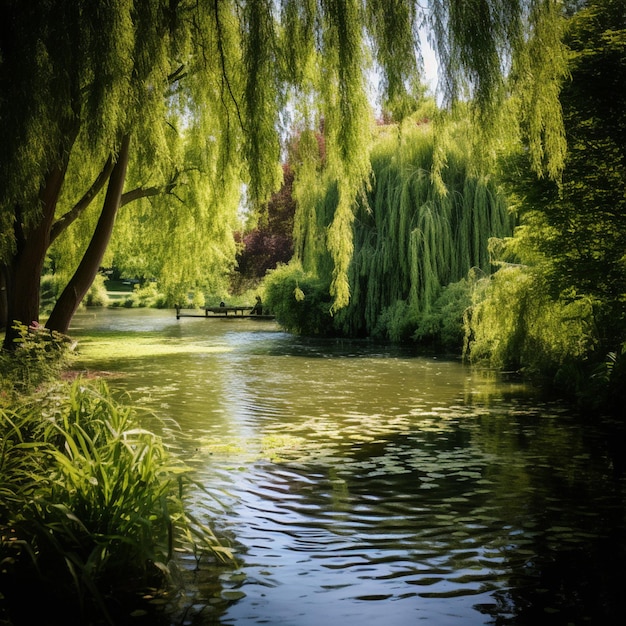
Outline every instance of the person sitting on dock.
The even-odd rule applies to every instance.
[[[259,295],[257,295],[256,298],[256,302],[250,312],[250,315],[262,315],[263,311],[262,305],[262,301]]]

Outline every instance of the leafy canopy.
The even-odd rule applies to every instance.
[[[209,203],[222,216],[232,215],[232,191],[242,179],[254,204],[264,200],[280,184],[281,126],[294,123],[303,131],[324,128],[327,166],[336,181],[338,201],[327,239],[334,266],[331,290],[338,308],[349,302],[347,272],[353,249],[350,232],[357,200],[367,188],[370,166],[366,155],[371,131],[368,83],[374,67],[380,72],[382,107],[399,117],[411,112],[420,93],[420,27],[429,34],[440,61],[441,85],[446,104],[472,99],[486,138],[493,119],[508,113],[528,131],[534,167],[556,177],[562,165],[565,150],[557,91],[565,71],[565,56],[561,38],[561,3],[554,0],[430,0],[419,4],[411,0],[105,0],[81,1],[43,0],[37,4],[6,0],[0,34],[0,175],[4,189],[0,202],[0,254],[7,262],[14,252],[19,228],[33,228],[41,217],[40,193],[52,171],[64,171],[68,156],[78,149],[86,168],[116,152],[123,134],[132,133],[135,180],[145,186],[154,178],[167,185],[181,169],[181,155],[168,136],[171,125],[181,136],[193,128],[198,153],[211,155],[199,172],[208,180],[202,192],[191,191],[188,201]],[[88,177],[82,170],[66,186],[77,190]],[[174,221],[189,229],[179,210]],[[226,208],[219,208],[222,189],[226,191]],[[500,106],[510,93],[515,106]],[[194,217],[196,226],[206,217],[201,212]],[[199,229],[199,237],[212,236],[210,231]]]

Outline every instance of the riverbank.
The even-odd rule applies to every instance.
[[[62,350],[64,343],[52,347],[53,336],[43,329],[24,330],[24,339],[15,353],[0,360],[2,383],[0,390],[0,564],[0,623],[6,626],[39,623],[44,612],[47,626],[125,623],[132,615],[134,625],[168,623],[163,613],[163,604],[179,591],[170,571],[174,552],[197,556],[202,553],[227,562],[231,558],[228,549],[219,543],[205,521],[199,522],[189,516],[184,498],[191,470],[155,430],[138,420],[138,410],[103,382],[117,375],[101,368],[74,368],[76,361],[67,361]]]

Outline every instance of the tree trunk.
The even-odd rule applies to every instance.
[[[119,207],[125,180],[129,154],[130,135],[124,135],[117,161],[111,173],[101,215],[89,245],[77,269],[59,298],[46,324],[47,329],[66,333],[76,310],[92,284],[99,269],[110,239],[115,220]]]
[[[42,216],[34,227],[29,229],[21,220],[20,211],[16,211],[15,229],[16,245],[16,252],[10,261],[4,267],[6,295],[6,333],[4,341],[4,348],[13,351],[18,334],[13,327],[14,321],[27,325],[39,321],[40,285],[41,275],[49,242],[50,231],[54,218],[56,206],[67,168],[67,159],[62,165],[53,169],[48,176],[40,194],[40,201],[42,208]]]

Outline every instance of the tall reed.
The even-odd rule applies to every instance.
[[[43,326],[34,321],[29,327],[17,322],[12,326],[16,332],[15,344],[12,351],[0,350],[0,405],[10,403],[16,394],[27,394],[35,390],[38,385],[58,377],[63,369],[67,366],[71,359],[73,344],[69,337],[55,331],[50,331]]]
[[[194,520],[184,509],[182,484],[189,479],[189,469],[168,451],[163,441],[155,434],[141,427],[135,411],[116,402],[105,383],[87,384],[79,380],[49,392],[45,398],[22,406],[15,410],[0,410],[0,613],[4,604],[8,611],[24,610],[19,601],[25,593],[39,595],[50,603],[67,602],[85,612],[95,609],[101,614],[107,615],[107,600],[120,590],[140,589],[155,578],[164,583],[175,546],[195,551],[198,545],[224,561],[232,557],[227,549],[221,545],[209,527]]]

